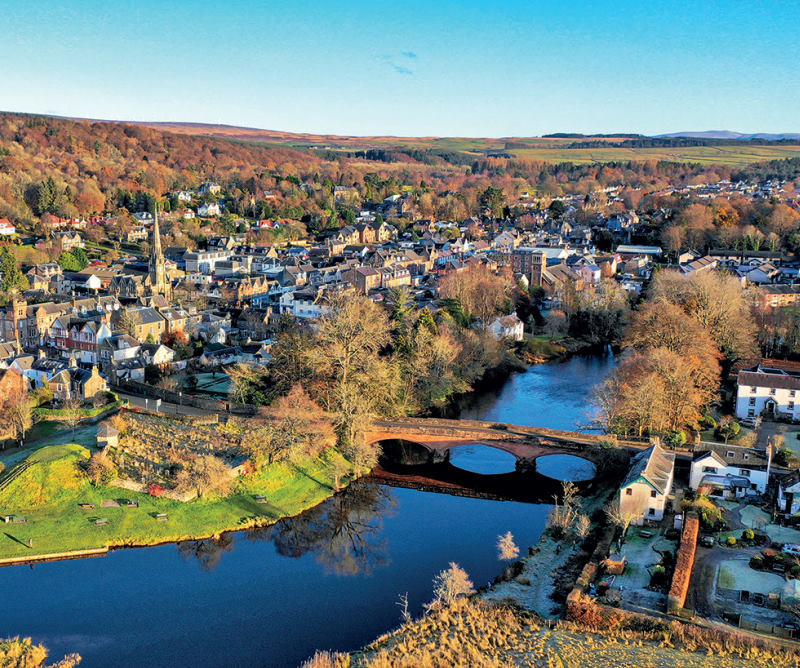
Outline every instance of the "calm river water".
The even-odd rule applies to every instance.
[[[317,649],[354,650],[399,623],[398,596],[407,592],[411,611],[416,615],[431,597],[431,578],[453,560],[465,568],[478,587],[501,571],[494,545],[499,534],[511,530],[522,550],[539,540],[550,505],[465,498],[363,482],[302,515],[263,530],[225,535],[221,540],[114,551],[106,557],[0,569],[0,636],[28,636],[49,646],[52,660],[74,650],[84,656],[82,666],[216,666],[227,665],[296,666]],[[588,392],[615,365],[612,357],[575,357],[566,362],[539,365],[513,377],[494,394],[486,395],[461,414],[466,417],[568,429],[584,423]],[[512,469],[502,453],[478,446],[454,454],[451,463],[465,471],[501,475]]]

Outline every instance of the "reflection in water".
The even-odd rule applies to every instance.
[[[453,466],[470,472],[484,474],[501,474],[516,471],[516,457],[511,454],[490,446],[478,444],[468,444],[470,445],[459,446],[451,449],[449,460]]]
[[[277,552],[283,556],[298,557],[311,551],[328,571],[340,575],[370,574],[377,568],[389,563],[386,550],[386,542],[381,533],[383,516],[394,510],[394,501],[384,488],[368,481],[356,481],[340,493],[314,508],[298,516],[281,520],[268,530],[270,539],[274,542]]]
[[[203,571],[213,571],[219,563],[223,553],[230,552],[234,549],[234,539],[232,534],[227,533],[221,535],[217,538],[191,541],[184,541],[177,543],[178,552],[185,561],[189,561],[192,558],[196,558]]]
[[[272,541],[278,554],[285,557],[298,558],[312,552],[327,572],[339,575],[353,575],[370,574],[377,568],[389,564],[386,552],[386,542],[382,535],[382,518],[394,509],[395,503],[387,489],[363,479],[350,484],[345,490],[297,516],[283,519],[272,526],[250,530],[243,534],[249,541]],[[185,561],[195,557],[204,571],[213,571],[224,553],[232,551],[235,544],[233,533],[226,533],[217,538],[177,543],[178,552]]]
[[[539,457],[536,461],[536,472],[542,475],[559,480],[576,482],[590,480],[596,476],[596,467],[594,463],[579,457],[567,454],[553,454]]]

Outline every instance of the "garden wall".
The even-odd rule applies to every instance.
[[[687,513],[685,520],[681,541],[677,555],[676,565],[670,590],[668,596],[668,613],[677,614],[684,607],[689,587],[696,552],[699,529],[699,519],[695,513]]]
[[[255,406],[227,401],[201,398],[187,394],[182,394],[136,381],[126,380],[118,383],[116,388],[123,391],[140,396],[158,399],[170,403],[189,406],[203,410],[229,412],[233,414],[249,416],[255,415],[259,409]]]

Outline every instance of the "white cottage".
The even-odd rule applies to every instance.
[[[772,448],[762,449],[722,444],[701,442],[696,448],[690,470],[690,487],[700,493],[712,496],[727,498],[740,498],[750,493],[764,493],[769,479],[772,456]]]
[[[674,474],[675,455],[664,451],[659,445],[655,444],[634,457],[629,471],[620,488],[619,495],[619,505],[622,512],[634,513],[636,517],[631,524],[641,525],[647,520],[659,520],[663,519],[667,499],[671,491]]]

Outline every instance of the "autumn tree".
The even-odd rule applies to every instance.
[[[221,459],[212,455],[198,455],[191,458],[177,476],[177,489],[182,492],[189,491],[195,491],[199,497],[215,496],[224,496],[230,491],[231,481],[230,471]]]
[[[386,313],[366,297],[347,293],[331,295],[328,311],[321,319],[312,345],[307,354],[310,366],[313,370],[312,392],[326,409],[333,414],[336,428],[344,453],[357,468],[370,467],[376,459],[376,450],[361,441],[359,433],[373,417],[395,412],[394,404],[399,386],[398,367],[380,353],[389,340],[389,323]]]
[[[740,282],[736,277],[720,272],[696,272],[686,277],[676,271],[661,271],[653,278],[649,300],[676,304],[700,323],[730,362],[753,356],[755,349],[755,328],[749,305]]]
[[[507,304],[509,295],[514,286],[513,275],[505,271],[493,272],[485,264],[477,263],[462,271],[451,273],[440,280],[440,295],[445,298],[457,299],[465,311],[484,325],[488,326],[490,320],[503,311]]]
[[[34,418],[31,399],[23,386],[19,391],[12,391],[5,397],[0,399],[0,430],[11,434],[22,444],[29,429],[33,426]]]

